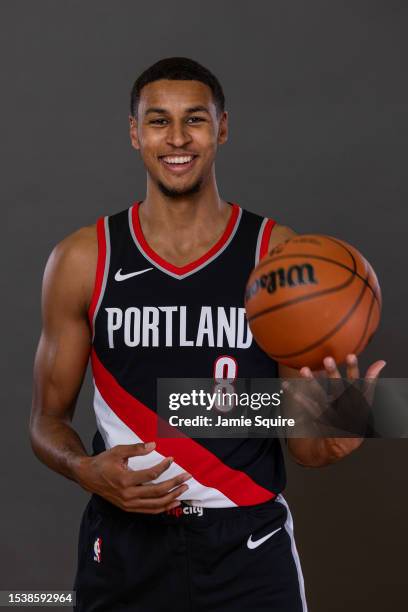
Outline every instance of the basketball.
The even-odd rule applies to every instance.
[[[377,277],[372,267],[358,250],[342,240],[325,235],[311,234],[297,236],[279,245],[260,261],[250,275],[245,292],[245,307],[250,328],[257,343],[272,359],[293,368],[309,367],[313,370],[323,369],[323,358],[331,355],[339,365],[349,353],[359,354],[366,346],[377,329],[380,319],[382,299]]]

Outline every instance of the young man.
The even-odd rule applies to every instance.
[[[131,96],[130,135],[132,146],[139,151],[148,173],[145,200],[70,235],[53,250],[45,270],[43,293],[43,329],[36,357],[31,436],[34,452],[43,462],[93,494],[82,519],[76,584],[78,611],[160,611],[174,605],[179,611],[253,610],[306,611],[303,581],[294,539],[290,512],[281,493],[285,485],[285,469],[278,439],[162,439],[157,437],[156,378],[210,377],[227,371],[227,377],[256,377],[299,376],[299,372],[279,367],[252,340],[243,309],[244,288],[251,269],[270,249],[294,234],[291,230],[219,198],[214,165],[218,147],[227,141],[228,126],[222,89],[217,79],[204,67],[186,58],[169,58],[150,66],[136,81]],[[287,445],[296,462],[317,467],[336,461],[360,445],[361,439],[290,439]],[[90,354],[95,384],[94,405],[98,428],[93,455],[89,457],[71,422]],[[352,378],[359,377],[357,358],[348,356],[347,374]],[[335,363],[328,357],[323,365],[331,378],[340,377]],[[376,377],[385,362],[375,362],[366,375]],[[313,378],[311,371],[303,367],[300,375]]]

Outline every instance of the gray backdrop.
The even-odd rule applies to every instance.
[[[362,360],[365,365],[380,357],[389,361],[384,376],[406,376],[404,355],[408,337],[403,305],[407,298],[406,263],[406,200],[407,8],[402,1],[285,1],[155,2],[149,5],[133,1],[77,0],[2,0],[0,17],[2,192],[3,224],[2,239],[2,340],[3,480],[0,589],[62,589],[71,587],[75,565],[77,530],[87,496],[78,486],[44,468],[31,454],[27,433],[33,358],[40,331],[40,286],[44,265],[53,246],[69,233],[101,216],[127,207],[135,199],[144,195],[144,171],[127,138],[128,93],[137,73],[162,56],[189,55],[211,68],[224,84],[230,116],[230,139],[219,155],[217,176],[223,196],[302,232],[312,231],[333,234],[357,245],[376,269],[383,289],[384,307],[382,325]],[[311,612],[402,609],[406,600],[406,441],[370,440],[357,453],[334,467],[304,470],[289,461],[287,497],[292,508]],[[89,371],[77,408],[76,424],[88,445],[94,429]]]

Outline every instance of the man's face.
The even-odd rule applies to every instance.
[[[218,116],[210,87],[198,81],[183,81],[159,80],[147,85],[142,89],[139,103],[137,119],[130,117],[130,133],[132,145],[140,151],[144,163],[151,180],[169,197],[178,197],[197,192],[210,177],[218,145],[224,143],[227,138],[227,117],[226,112]]]

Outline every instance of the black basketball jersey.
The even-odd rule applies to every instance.
[[[165,456],[175,457],[172,465],[154,483],[170,478],[185,470],[192,474],[187,491],[180,496],[183,501],[206,507],[222,507],[258,504],[273,499],[285,486],[285,471],[279,439],[227,439],[157,438],[156,385],[157,378],[268,378],[278,376],[277,364],[262,351],[253,339],[245,317],[244,300],[245,285],[253,267],[266,252],[274,223],[231,203],[231,216],[222,237],[204,256],[182,267],[173,266],[152,250],[144,238],[139,219],[139,202],[129,208],[114,215],[101,218],[97,221],[98,259],[95,286],[89,310],[89,319],[94,334],[91,356],[95,389],[94,404],[98,430],[103,442],[99,450],[121,444],[156,441],[156,449],[147,455],[128,459],[130,469],[143,469],[157,463]]]

